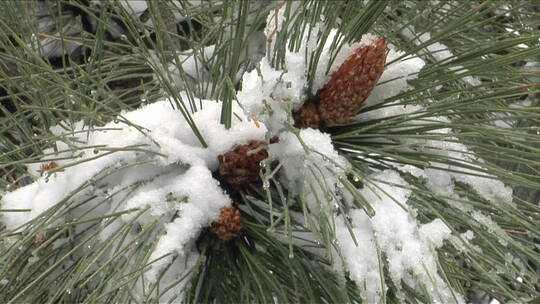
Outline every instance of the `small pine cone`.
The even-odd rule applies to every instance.
[[[51,161],[51,162],[46,164],[42,164],[40,170],[41,168],[41,176],[46,171],[54,169],[58,167],[58,165],[55,161]]]
[[[248,152],[268,143],[261,141],[252,141],[245,145],[240,145],[234,148],[233,150],[218,156],[219,166],[219,173],[230,185],[237,186],[244,185],[248,183],[257,182],[259,178],[260,162],[268,157],[268,153],[264,148],[255,153],[248,155]]]
[[[279,137],[277,136],[273,136],[270,140],[270,142],[271,144],[276,143],[280,142],[279,141]]]
[[[239,236],[242,228],[242,221],[241,214],[239,210],[233,207],[223,207],[221,211],[219,218],[213,222],[211,228],[214,233],[218,236],[220,240],[225,241],[230,240]]]
[[[309,102],[304,103],[300,109],[294,114],[294,118],[296,127],[301,128],[309,128],[318,129],[320,126],[320,117],[317,105],[318,104],[312,101],[307,101]]]
[[[352,119],[357,113],[374,88],[378,80],[384,71],[387,54],[387,44],[385,38],[379,38],[371,44],[360,47],[341,65],[337,71],[332,74],[331,78],[325,86],[317,92],[320,102],[318,109],[320,117],[326,126],[332,126],[350,123]]]

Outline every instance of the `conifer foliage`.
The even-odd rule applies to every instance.
[[[539,90],[540,28],[539,6],[533,1],[199,1],[62,0],[58,1],[0,1],[0,303],[305,303],[535,303],[540,300],[539,266],[540,134]]]

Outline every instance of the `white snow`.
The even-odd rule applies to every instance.
[[[112,122],[104,126],[102,130],[89,131],[88,140],[85,133],[73,134],[75,139],[85,142],[82,146],[100,146],[100,148],[84,150],[77,161],[86,161],[49,176],[40,177],[36,182],[6,194],[2,200],[2,207],[12,209],[30,209],[30,212],[15,212],[1,215],[10,229],[25,223],[64,198],[103,169],[118,166],[123,163],[127,163],[149,159],[156,161],[161,167],[176,163],[205,166],[212,171],[217,168],[217,156],[229,150],[238,143],[245,143],[253,139],[263,139],[266,131],[264,124],[259,127],[245,118],[242,122],[236,120],[232,128],[227,130],[219,122],[221,105],[214,101],[204,100],[204,109],[193,114],[193,118],[207,142],[208,148],[203,148],[180,112],[172,109],[169,101],[162,100],[135,111],[121,115],[120,119],[126,120],[135,125],[147,130],[145,134],[135,128],[124,123]],[[143,152],[130,150],[129,147],[137,146],[152,153],[147,155]],[[125,151],[119,150],[103,157],[109,150],[129,148]],[[60,153],[65,146],[65,143],[57,142]],[[60,166],[68,164],[59,161]],[[163,156],[155,154],[160,152]]]
[[[265,31],[269,51],[253,71],[243,74],[241,90],[237,94],[238,104],[232,109],[241,119],[234,118],[232,129],[227,129],[220,123],[221,105],[219,101],[195,99],[203,107],[191,115],[208,147],[204,147],[180,111],[174,108],[172,99],[162,100],[131,112],[122,113],[116,120],[99,128],[90,129],[81,122],[71,124],[69,130],[56,125],[50,131],[60,136],[68,135],[73,139],[56,142],[57,153],[49,149],[50,155],[40,163],[28,165],[28,171],[37,178],[36,182],[5,194],[0,202],[4,209],[27,209],[31,211],[2,213],[0,219],[8,228],[15,230],[63,200],[83,201],[86,194],[92,193],[110,200],[93,211],[96,216],[117,212],[149,209],[144,214],[126,213],[113,223],[101,223],[99,235],[102,241],[111,238],[121,226],[132,221],[145,225],[159,218],[162,229],[150,258],[153,262],[144,279],[154,283],[168,265],[172,267],[164,274],[165,282],[169,283],[188,273],[200,256],[194,243],[201,230],[217,218],[222,207],[231,205],[231,200],[212,176],[218,165],[217,157],[237,145],[278,135],[279,141],[268,146],[268,164],[278,159],[281,169],[275,178],[294,195],[298,195],[305,204],[310,214],[294,213],[294,217],[310,216],[315,225],[306,235],[310,241],[319,242],[321,237],[317,232],[320,227],[316,221],[321,213],[334,221],[336,247],[326,248],[335,259],[334,269],[339,272],[347,271],[360,288],[362,297],[369,303],[380,302],[387,288],[381,275],[382,263],[386,263],[392,283],[400,289],[403,283],[425,294],[431,302],[464,303],[463,297],[452,290],[438,272],[437,250],[447,243],[464,252],[475,234],[469,230],[457,237],[441,218],[420,224],[410,201],[414,190],[399,173],[407,173],[424,180],[427,188],[472,217],[478,227],[500,235],[502,242],[507,242],[504,231],[486,214],[465,208],[457,202],[462,198],[454,191],[460,182],[468,185],[481,197],[493,204],[512,204],[512,190],[500,181],[486,177],[472,176],[473,170],[432,161],[424,168],[396,164],[395,169],[375,170],[362,181],[364,188],[344,191],[342,181],[351,170],[351,164],[334,149],[330,135],[314,129],[297,129],[293,127],[292,112],[302,106],[308,96],[324,86],[330,76],[357,47],[371,43],[376,37],[370,34],[364,35],[359,43],[344,45],[330,66],[331,42],[340,33],[334,29],[322,44],[318,40],[322,25],[314,23],[310,36],[303,37],[305,42],[297,52],[287,50],[283,70],[270,67],[269,59],[275,47],[275,36],[283,28],[284,16],[282,7],[270,13]],[[360,114],[355,119],[362,121],[408,115],[411,125],[451,122],[445,117],[417,118],[426,108],[405,100],[385,101],[411,88],[409,81],[415,79],[426,63],[421,58],[408,56],[387,66],[375,89],[365,103],[365,107],[379,107]],[[461,164],[479,168],[483,163],[446,128],[427,132],[440,139],[395,139],[399,143],[413,146],[421,151],[452,159]],[[342,200],[350,203],[355,199],[350,191],[364,198],[375,212],[370,218],[363,209],[352,208],[347,215],[338,215],[335,206]],[[425,53],[438,61],[450,60],[453,55],[446,46],[436,43],[426,47]],[[311,91],[308,92],[307,74],[309,58],[319,46],[322,50]],[[192,77],[199,78],[198,60],[194,54],[181,55],[184,71]],[[76,156],[73,160],[58,160],[59,172],[40,176],[39,170],[50,158]],[[72,196],[96,176],[115,169],[119,170]],[[122,1],[123,5],[136,13],[144,9],[145,4]],[[387,62],[393,61],[404,54],[390,44]],[[199,50],[205,60],[214,53],[214,46]],[[421,44],[431,38],[426,33],[416,38]],[[170,295],[181,292],[181,284],[168,291]],[[344,220],[349,218],[356,244]],[[403,34],[411,38],[416,36],[407,28]],[[145,163],[129,168],[120,167],[139,162]],[[62,238],[52,245],[59,246],[67,240]],[[463,78],[474,86],[475,79]],[[76,217],[84,211],[74,212],[70,215]],[[181,93],[182,100],[188,100],[187,94]],[[74,160],[80,163],[70,166]]]
[[[345,225],[342,218],[337,218],[336,223],[336,237],[339,241],[341,253],[344,255],[344,262],[352,280],[356,282],[361,290],[362,296],[367,303],[378,303],[386,289],[382,284],[380,273],[380,254],[377,250],[374,237],[374,232],[370,224],[369,217],[360,210],[355,209],[350,214],[352,219],[353,231],[355,238],[360,245],[356,246],[351,237],[350,233]]]
[[[407,81],[415,78],[426,63],[421,59],[409,56],[387,66],[379,81],[380,85],[377,85],[365,103],[365,107],[376,106],[381,106],[380,108],[358,114],[355,120],[364,121],[406,115],[412,116],[423,113],[424,107],[419,105],[412,105],[406,102],[399,100],[389,103],[383,101],[410,88]],[[512,189],[496,179],[472,175],[469,173],[478,173],[469,169],[465,169],[461,166],[443,164],[431,161],[431,167],[440,167],[444,169],[427,168],[425,174],[428,188],[438,194],[448,196],[455,196],[453,189],[454,181],[459,181],[470,185],[479,195],[495,204],[512,204]],[[442,128],[427,133],[445,135],[439,140],[401,139],[400,142],[404,144],[415,144],[419,150],[444,156],[469,166],[480,168],[479,164],[484,162],[480,159],[476,158],[472,152],[464,145],[460,143],[458,138],[452,135],[452,129]],[[418,125],[432,123],[449,123],[449,119],[445,117],[432,117],[428,119],[412,119],[409,125]],[[387,61],[391,61],[403,55],[391,45]],[[438,60],[447,59],[450,54],[446,54]],[[422,37],[422,41],[427,41],[429,37]]]
[[[309,175],[309,166],[319,165],[319,167],[324,167],[337,174],[343,174],[350,166],[346,160],[335,151],[329,135],[313,129],[302,129],[298,135],[288,132],[280,133],[279,142],[269,146],[268,152],[271,158],[279,159],[283,167],[283,172],[290,184],[304,179]]]
[[[79,132],[87,128],[80,122],[72,126],[73,130],[63,130],[56,126],[52,132],[71,136],[70,147],[97,146],[99,148],[82,150],[80,157],[70,161],[84,161],[70,168],[68,160],[58,161],[60,172],[38,177],[36,182],[7,193],[2,197],[1,206],[7,209],[30,209],[30,212],[18,212],[2,213],[1,221],[10,229],[14,229],[38,216],[44,211],[65,199],[76,202],[83,202],[89,192],[109,201],[96,207],[92,205],[70,213],[70,217],[82,216],[87,208],[96,208],[89,213],[100,217],[113,212],[150,209],[136,218],[136,222],[143,226],[163,216],[171,216],[177,211],[177,216],[172,222],[160,221],[164,233],[155,240],[157,244],[150,258],[158,260],[144,273],[148,283],[154,282],[165,266],[172,262],[173,254],[176,258],[174,264],[182,265],[184,270],[174,269],[177,276],[191,268],[194,260],[193,243],[200,231],[218,217],[221,208],[232,203],[211,174],[217,169],[217,157],[235,145],[263,139],[267,131],[264,125],[257,125],[243,116],[237,105],[233,109],[242,120],[234,119],[232,128],[227,130],[219,122],[221,103],[210,100],[197,100],[204,108],[191,116],[209,147],[203,147],[179,111],[172,108],[170,100],[162,100],[134,111],[121,114],[117,119],[101,128]],[[112,223],[103,220],[99,234],[102,240],[108,240],[125,224],[135,219],[135,212],[124,214]],[[69,196],[98,174],[116,169],[119,171],[97,181],[96,187],[92,186],[72,197]],[[60,156],[69,155],[67,142],[57,141]],[[146,163],[121,170],[117,168],[138,162]],[[31,171],[38,175],[39,164],[31,165]],[[135,150],[120,150],[136,146]],[[98,190],[105,187],[108,191]]]
[[[444,240],[448,239],[451,234],[449,228],[439,219],[423,225],[417,223],[413,212],[407,205],[407,201],[411,194],[411,190],[407,189],[408,185],[395,171],[385,170],[372,175],[373,182],[369,188],[364,188],[360,192],[376,211],[376,215],[370,218],[362,211],[356,210],[350,213],[352,221],[354,234],[358,241],[359,245],[355,245],[342,221],[338,221],[337,227],[338,231],[337,235],[347,267],[351,276],[362,289],[362,295],[368,303],[381,302],[382,291],[378,250],[386,255],[390,276],[397,287],[401,286],[402,280],[411,286],[422,285],[428,290],[432,291],[429,296],[435,301],[446,303],[451,303],[455,302],[452,290],[447,285],[437,272],[436,256],[434,249],[441,247]],[[463,302],[459,295],[455,295],[459,302]]]
[[[242,81],[242,88],[237,94],[237,100],[249,116],[255,117],[266,125],[273,135],[288,129],[287,126],[293,124],[291,113],[301,107],[308,97],[308,90],[307,76],[309,68],[309,59],[314,56],[318,47],[322,48],[310,94],[315,94],[329,80],[331,75],[357,48],[371,43],[376,37],[370,34],[364,35],[359,43],[345,44],[335,56],[335,60],[331,64],[328,74],[326,74],[332,55],[331,48],[334,38],[340,33],[335,29],[331,30],[323,45],[319,41],[319,35],[322,30],[320,23],[311,26],[310,31],[306,31],[302,39],[304,42],[297,51],[286,50],[284,66],[282,70],[275,69],[270,66],[268,54],[259,63],[256,69],[244,74]],[[277,12],[278,22],[276,26],[275,17],[268,19],[275,21],[270,22],[265,32],[268,38],[274,38],[275,29],[282,26],[282,8]]]
[[[416,220],[415,211],[407,206],[407,201],[411,194],[407,184],[395,171],[387,170],[373,174],[371,183],[360,192],[375,210],[375,216],[369,218],[362,210],[354,209],[350,212],[354,235],[362,246],[356,247],[342,218],[335,217],[335,231],[341,253],[344,258],[343,264],[336,262],[335,267],[339,269],[343,265],[360,287],[367,302],[378,302],[386,287],[381,285],[379,251],[387,258],[391,278],[398,287],[404,282],[413,287],[428,290],[433,300],[443,302],[463,302],[463,298],[454,292],[438,274],[436,250],[447,240],[458,249],[464,248],[464,242],[473,238],[471,230],[464,235],[459,243],[444,222],[438,218],[427,224],[419,224]],[[334,151],[329,138],[325,138],[320,131],[311,129],[301,130],[297,133],[291,131],[292,120],[291,112],[300,107],[306,99],[308,59],[311,52],[318,44],[309,37],[304,37],[305,42],[297,53],[286,51],[284,70],[277,70],[271,67],[267,58],[263,58],[256,69],[244,75],[241,89],[237,95],[239,103],[248,113],[266,124],[271,134],[279,134],[280,142],[269,146],[270,159],[279,159],[282,166],[281,181],[289,190],[301,192],[310,209],[325,213],[335,198],[352,198],[337,192],[341,185],[338,179],[348,171],[350,165]],[[366,102],[365,107],[376,106],[380,108],[357,115],[356,119],[361,121],[407,115],[413,117],[411,124],[423,124],[437,122],[449,122],[446,118],[436,117],[429,120],[414,119],[414,115],[423,113],[424,107],[420,105],[413,105],[401,100],[385,103],[387,99],[411,88],[408,81],[415,79],[426,63],[421,58],[409,56],[396,60],[404,54],[390,44],[387,62],[394,62],[387,66],[378,84]],[[498,180],[472,176],[459,165],[447,166],[431,161],[431,167],[421,169],[408,166],[398,166],[400,170],[425,179],[427,187],[435,193],[449,199],[460,199],[454,190],[454,181],[459,181],[470,185],[481,196],[493,203],[512,203],[511,190]],[[442,140],[403,140],[402,143],[417,144],[420,150],[449,157],[477,168],[482,161],[472,157],[472,153],[454,137],[449,129],[438,129],[430,133],[446,135]],[[313,94],[326,83],[331,75],[356,47],[374,40],[373,35],[365,35],[359,44],[345,45],[329,70],[329,74],[325,74],[330,59],[329,44],[338,32],[332,31],[323,48],[311,93]],[[428,46],[427,53],[439,61],[449,59],[453,56],[446,46],[438,43]],[[318,151],[326,156],[313,158],[312,150]],[[420,43],[429,40],[430,36],[422,35]],[[319,198],[330,197],[328,205]],[[312,32],[318,32],[318,25],[312,25]],[[464,79],[474,85],[475,79]],[[265,33],[273,33],[277,25]],[[312,166],[323,170],[309,170]],[[465,173],[450,172],[454,169]]]
[[[396,285],[400,286],[402,280],[413,286],[424,283],[426,290],[431,290],[433,299],[444,302],[457,300],[463,302],[462,298],[454,293],[438,274],[435,250],[442,246],[444,240],[450,239],[451,230],[439,219],[423,225],[417,224],[414,211],[406,207],[411,191],[377,181],[370,184],[372,188],[359,191],[376,211],[375,217],[369,218],[362,210],[354,209],[350,212],[354,235],[360,246],[355,245],[341,217],[335,217],[336,236],[343,259],[343,264],[336,262],[336,267],[344,266],[360,287],[367,302],[378,302],[386,287],[381,285],[378,249],[386,255],[391,277]],[[282,166],[281,181],[292,191],[308,188],[302,192],[310,210],[327,211],[329,207],[318,198],[329,197],[330,207],[334,197],[338,197],[339,178],[347,172],[349,165],[334,150],[329,137],[318,130],[308,129],[300,130],[298,134],[289,131],[291,123],[291,111],[301,106],[305,99],[307,65],[303,53],[312,49],[313,42],[306,37],[306,42],[298,53],[287,52],[284,71],[273,70],[264,57],[257,68],[243,77],[242,90],[237,94],[239,102],[249,113],[265,123],[273,134],[279,133],[279,142],[269,146],[270,159],[279,159]],[[377,86],[367,102],[367,106],[377,104],[409,88],[407,81],[414,78],[425,64],[423,60],[409,56],[389,65],[379,81],[382,85]],[[373,119],[424,110],[421,106],[406,106],[396,103],[391,106],[359,115],[358,119]],[[329,78],[324,72],[330,57],[328,44],[323,49],[316,75],[312,93],[323,86]],[[374,36],[366,35],[360,44],[345,46],[330,69],[330,74],[347,58],[349,53],[357,47],[373,40]],[[405,181],[394,171],[382,171],[371,177],[405,186]],[[389,62],[403,55],[391,45],[388,60]],[[426,176],[436,174],[435,169],[426,173],[419,169],[407,168],[417,175]],[[445,178],[440,185],[432,185],[441,189],[450,184],[450,178]],[[327,41],[331,41],[336,32],[332,31]],[[323,170],[309,170],[313,165]],[[323,156],[315,153],[311,150],[319,151]]]
[[[170,184],[180,195],[184,195],[188,197],[188,202],[184,204],[176,205],[179,212],[179,217],[172,222],[165,225],[166,234],[160,238],[150,260],[156,259],[168,253],[174,252],[182,257],[186,255],[185,247],[192,242],[202,229],[210,224],[215,219],[219,216],[220,209],[231,204],[231,200],[226,196],[216,180],[212,178],[211,170],[204,166],[193,166],[183,175],[178,177],[177,180],[171,180]],[[148,279],[154,283],[160,270],[172,261],[172,257],[170,255],[152,264],[151,270],[145,273]],[[150,200],[145,200],[140,203],[148,203]]]
[[[424,47],[424,49],[420,53],[424,55],[433,58],[437,63],[450,62],[455,55],[450,51],[448,47],[439,42],[432,42]],[[426,43],[432,39],[430,32],[424,32],[419,35],[412,29],[406,26],[401,33],[406,37],[414,41],[418,45]],[[477,77],[471,76],[461,77],[463,81],[473,86],[481,85],[481,81]],[[451,66],[448,71],[456,71],[455,74],[460,74],[469,72],[468,70],[462,66]]]
[[[407,81],[415,79],[420,71],[424,67],[425,63],[421,58],[408,56],[386,66],[385,70],[379,79],[378,84],[364,103],[364,107],[374,106],[384,102],[388,98],[392,97],[410,88]],[[399,115],[403,115],[416,112],[424,109],[420,106],[416,105],[404,105],[398,101],[383,105],[381,108],[358,114],[356,120],[362,121],[388,117]],[[392,62],[404,54],[396,50],[393,45],[389,45],[389,52],[387,56],[387,62]]]

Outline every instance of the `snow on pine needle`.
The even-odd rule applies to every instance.
[[[388,40],[366,33],[358,43],[345,44],[336,55],[332,53],[330,42],[340,33],[335,29],[331,30],[325,44],[319,46],[317,34],[322,30],[320,24],[307,25],[313,29],[302,38],[304,42],[297,51],[286,50],[282,69],[272,67],[271,57],[276,46],[275,36],[284,24],[282,9],[270,13],[265,31],[267,39],[267,53],[252,71],[244,74],[237,96],[238,105],[233,108],[235,118],[229,130],[220,124],[221,101],[196,99],[201,108],[192,117],[207,145],[203,146],[180,111],[174,109],[172,100],[166,99],[120,115],[113,121],[99,128],[89,128],[82,123],[54,127],[52,131],[65,139],[48,152],[56,157],[54,168],[47,159],[27,167],[36,178],[35,182],[3,195],[1,205],[3,209],[19,209],[25,212],[2,213],[0,220],[12,231],[31,229],[34,221],[41,220],[52,226],[106,216],[98,225],[78,228],[80,233],[92,228],[103,241],[113,238],[124,224],[142,227],[157,225],[163,229],[151,236],[157,240],[146,258],[148,265],[133,291],[137,300],[154,291],[161,301],[180,300],[184,285],[176,283],[183,277],[190,275],[201,256],[195,241],[205,228],[213,229],[223,242],[239,236],[242,225],[239,211],[229,206],[236,204],[215,177],[222,156],[250,143],[266,143],[267,159],[262,160],[260,177],[263,190],[269,193],[275,185],[282,185],[302,207],[303,212],[291,212],[290,216],[300,220],[311,232],[307,234],[289,230],[289,241],[301,246],[295,236],[307,238],[324,248],[318,254],[330,257],[332,270],[344,279],[351,278],[359,288],[362,298],[369,303],[381,302],[388,287],[381,269],[386,268],[392,284],[400,291],[403,281],[433,302],[464,302],[464,298],[453,289],[439,270],[437,250],[446,243],[465,251],[467,241],[475,237],[471,231],[459,236],[440,218],[422,224],[412,203],[413,187],[403,176],[408,175],[425,179],[428,190],[452,199],[455,208],[461,208],[481,224],[504,237],[501,229],[486,214],[460,205],[460,195],[453,188],[455,182],[468,184],[482,197],[494,204],[512,204],[511,190],[500,181],[470,174],[461,167],[433,161],[424,169],[407,165],[397,165],[388,169],[371,168],[371,174],[359,176],[348,158],[337,149],[329,131],[307,122],[302,129],[295,127],[295,114],[306,105],[321,116],[318,101],[309,101],[331,83],[338,83],[343,67],[354,55],[368,49],[378,49],[375,69],[364,67],[358,70],[374,73],[368,77],[369,83],[350,109],[341,119],[322,114],[321,118],[330,126],[409,115],[411,123],[426,124],[423,105],[406,105],[400,100],[389,103],[385,101],[411,88],[409,81],[415,79],[426,63],[419,57],[405,56]],[[430,131],[445,138],[441,140],[431,139],[422,141],[423,151],[453,158],[458,163],[469,164],[474,160],[481,163],[447,128]],[[318,46],[322,48],[311,87],[308,83],[309,60]],[[369,165],[372,156],[351,149],[348,154]],[[161,294],[151,288],[157,286],[172,287]],[[126,238],[135,240],[138,232],[134,229],[126,234]],[[447,117],[431,117],[435,122],[449,122]],[[401,144],[419,144],[412,139],[402,139]],[[248,171],[250,181],[257,179],[257,174]],[[375,108],[358,114],[358,110],[367,107]],[[119,214],[114,222],[107,219],[113,214]],[[250,209],[239,207],[241,212],[249,214]],[[391,63],[382,68],[382,58]],[[58,247],[68,240],[52,243]],[[100,259],[106,260],[111,256],[103,255]]]
[[[8,229],[17,230],[62,202],[67,201],[61,217],[55,217],[57,222],[49,225],[57,225],[74,220],[83,220],[115,213],[123,214],[113,223],[104,219],[101,226],[96,228],[102,241],[108,240],[125,223],[142,227],[164,216],[175,219],[163,224],[164,232],[159,238],[150,258],[153,262],[145,275],[149,283],[156,282],[158,275],[162,269],[173,261],[172,252],[176,256],[175,263],[179,268],[174,270],[176,275],[183,274],[184,263],[178,261],[193,261],[195,252],[193,248],[196,238],[202,229],[218,218],[221,208],[231,206],[231,200],[212,176],[218,165],[218,155],[230,149],[236,144],[264,138],[265,126],[257,126],[244,117],[242,122],[238,121],[233,128],[226,130],[219,122],[221,104],[211,100],[199,100],[204,108],[193,115],[193,120],[199,125],[209,147],[203,148],[187,124],[179,110],[174,110],[169,100],[163,100],[122,115],[116,120],[100,128],[89,130],[81,123],[74,124],[70,130],[55,128],[56,133],[71,134],[70,142],[56,141],[56,157],[74,157],[69,160],[57,160],[56,173],[47,172],[34,183],[5,194],[2,199],[2,209],[28,209],[28,212],[3,213],[1,219]],[[38,175],[39,164],[29,165],[29,171]],[[130,211],[150,209],[142,215]],[[81,163],[72,166],[73,161]],[[136,235],[135,230],[128,237]],[[97,178],[105,174],[105,178]]]
[[[352,166],[333,148],[330,136],[319,129],[317,109],[306,93],[309,57],[313,55],[318,36],[306,34],[298,51],[286,50],[283,69],[274,69],[269,65],[272,48],[276,48],[271,38],[281,30],[283,14],[278,12],[271,18],[265,31],[271,44],[266,57],[262,59],[256,69],[244,75],[242,89],[237,95],[241,105],[249,115],[266,124],[272,135],[279,136],[280,141],[269,148],[270,159],[279,159],[282,168],[279,180],[290,190],[301,195],[312,215],[323,213],[335,217],[336,255],[342,257],[342,262],[336,261],[335,268],[348,274],[360,287],[362,295],[369,303],[380,302],[388,287],[381,276],[382,265],[388,265],[391,278],[398,290],[403,282],[426,291],[429,298],[437,302],[464,302],[464,298],[449,286],[438,270],[437,251],[446,239],[462,249],[465,241],[472,238],[470,230],[466,238],[457,239],[446,224],[439,219],[422,225],[416,218],[416,211],[408,202],[411,196],[411,186],[399,175],[405,172],[426,178],[429,190],[455,197],[456,208],[464,207],[458,202],[460,196],[451,188],[454,181],[467,183],[480,195],[494,204],[512,204],[512,190],[496,179],[474,176],[474,171],[433,162],[424,170],[410,166],[397,166],[393,169],[378,170],[362,179],[364,189],[346,189],[343,183]],[[387,51],[381,52],[391,64],[386,66],[382,75],[373,76],[380,84],[370,94],[364,106],[375,106],[396,95],[411,88],[407,81],[415,79],[425,64],[421,58],[410,56],[404,57],[390,41]],[[360,43],[344,45],[326,74],[322,73],[330,62],[330,43],[338,33],[334,29],[329,35],[318,59],[318,67],[311,94],[334,82],[347,82],[347,75],[338,72],[346,70],[354,55],[371,45],[381,46],[381,39],[369,34],[364,35]],[[466,164],[477,157],[454,137],[448,127],[431,132],[446,135],[445,140],[427,140],[422,145],[425,152],[441,154]],[[425,109],[420,105],[406,105],[399,100],[375,110],[367,111],[357,116],[356,121],[367,121],[407,115],[420,117]],[[477,210],[469,214],[492,231],[497,230],[501,239],[508,239],[499,227],[485,215],[480,216]],[[303,124],[307,129],[292,131],[296,112],[305,106],[309,107],[302,117],[309,123]],[[355,196],[362,196],[369,207],[345,211],[340,208],[342,200],[354,207]],[[422,124],[427,122],[420,118],[412,119],[412,123]],[[448,122],[447,117],[436,117],[435,121]],[[318,25],[311,25],[312,33],[318,31]],[[359,106],[346,115],[354,116]],[[364,94],[360,94],[359,104],[365,100]],[[322,229],[315,223],[314,231]],[[361,160],[363,156],[359,153],[356,157]],[[348,117],[338,122],[343,124]],[[440,165],[445,169],[434,169]],[[318,238],[317,243],[326,241]]]
[[[352,206],[354,202],[353,190],[346,190],[342,182],[352,167],[334,148],[329,135],[317,129],[307,128],[296,133],[291,131],[293,111],[298,110],[307,99],[306,92],[307,60],[303,54],[310,54],[309,47],[316,38],[315,34],[311,39],[305,37],[306,42],[298,52],[288,51],[283,71],[270,68],[267,58],[263,58],[257,69],[245,75],[238,96],[241,105],[248,113],[269,126],[270,132],[280,138],[279,142],[270,146],[269,151],[271,159],[278,159],[282,167],[281,181],[289,190],[302,195],[310,212],[316,218],[320,212],[335,218],[335,234],[337,242],[333,242],[343,258],[342,263],[336,258],[336,270],[350,273],[351,277],[360,287],[363,296],[369,302],[379,302],[386,287],[380,285],[384,280],[380,277],[381,257],[383,253],[387,256],[393,282],[399,287],[403,279],[432,291],[434,299],[444,302],[464,300],[452,290],[438,274],[435,249],[441,246],[443,240],[450,237],[450,230],[441,220],[430,224],[428,230],[416,222],[414,214],[407,206],[410,190],[403,190],[409,185],[394,171],[390,170],[374,173],[369,179],[381,178],[384,182],[395,183],[399,186],[373,183],[366,189],[360,191],[375,213],[371,218],[363,209],[352,209],[344,220],[343,213],[338,214],[342,199]],[[380,90],[394,95],[408,88],[406,80],[413,78],[425,64],[421,59],[408,57],[391,64],[382,74],[382,79],[393,79]],[[381,40],[370,34],[364,36],[359,44],[344,46],[330,70],[330,75],[344,63],[351,62],[351,55],[374,43],[379,46]],[[338,82],[348,80],[319,76],[313,91],[321,89],[326,81]],[[325,67],[331,58],[328,44],[319,59],[319,67]],[[387,56],[390,61],[402,55],[391,45]],[[353,107],[347,116],[354,117],[359,107]],[[344,221],[350,221],[353,228],[350,232]],[[335,29],[327,40],[332,41]],[[366,98],[361,94],[359,103]],[[322,227],[310,227],[316,231]],[[374,92],[376,97],[382,93]],[[350,118],[345,117],[340,123]],[[383,101],[379,99],[370,103]],[[386,56],[386,48],[382,53]],[[321,238],[318,242],[326,242]]]

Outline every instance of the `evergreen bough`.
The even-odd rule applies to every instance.
[[[237,90],[241,90],[241,75],[254,69],[266,51],[273,68],[283,67],[287,50],[299,50],[304,33],[319,21],[323,43],[334,27],[344,34],[330,46],[337,53],[345,43],[359,41],[367,31],[384,38],[403,52],[402,57],[419,57],[427,63],[405,90],[373,106],[362,107],[361,116],[393,105],[422,106],[421,111],[328,128],[335,149],[352,164],[343,183],[355,197],[356,207],[342,202],[338,213],[345,215],[353,208],[362,208],[370,215],[370,202],[362,198],[359,190],[385,184],[370,178],[375,171],[397,170],[411,194],[405,203],[415,210],[417,222],[424,224],[440,218],[456,238],[436,249],[438,274],[456,295],[454,299],[483,303],[493,298],[501,302],[534,303],[540,300],[538,228],[539,214],[540,127],[538,71],[540,55],[539,6],[533,1],[322,1],[300,2],[211,1],[194,4],[187,1],[147,1],[147,10],[137,15],[117,1],[101,1],[99,6],[82,1],[5,1],[0,4],[0,166],[2,195],[80,164],[79,158],[59,159],[54,150],[56,141],[70,142],[76,134],[52,132],[51,127],[82,122],[88,134],[113,120],[131,124],[122,118],[125,113],[168,96],[204,148],[208,145],[192,117],[198,107],[197,98],[222,100],[220,121],[227,129],[233,125]],[[207,228],[198,234],[195,249],[199,254],[190,263],[189,271],[165,286],[178,263],[172,253],[170,268],[153,283],[145,283],[144,274],[156,260],[149,259],[166,224],[179,214],[166,214],[140,225],[136,219],[148,216],[149,207],[94,214],[113,195],[106,179],[126,170],[151,165],[151,161],[138,161],[104,169],[37,217],[14,230],[0,221],[0,303],[152,303],[165,301],[236,303],[259,302],[363,302],[361,288],[348,272],[342,273],[334,266],[340,255],[331,216],[320,212],[317,225],[293,214],[303,214],[306,202],[273,177],[276,165],[269,164],[259,173],[268,184],[237,189],[222,185],[242,212],[242,236],[223,243]],[[512,189],[512,204],[489,200],[469,184],[454,179],[454,196],[434,192],[425,177],[397,169],[406,164],[423,170],[435,163],[441,170],[500,181]],[[400,287],[391,278],[387,255],[378,249],[382,292],[380,302],[435,302],[437,292],[403,280]],[[283,29],[275,34],[273,50],[262,48],[267,17],[281,8],[286,13]],[[464,144],[473,157],[464,160],[436,152],[456,142]],[[310,90],[318,65],[320,45],[310,53],[306,92]],[[60,160],[69,166],[48,167],[41,177],[28,173],[27,164],[45,164]],[[0,203],[1,218],[31,210],[8,209]],[[195,74],[182,69],[184,61],[197,57]],[[55,44],[55,56],[44,51],[44,40]],[[145,147],[133,146],[119,150],[152,153]],[[443,142],[428,152],[422,143]],[[107,227],[113,231],[106,240],[98,236]],[[450,128],[452,136],[432,131]],[[484,223],[476,211],[491,218]],[[474,238],[465,240],[468,231],[474,232]],[[169,293],[180,285],[183,292]],[[204,53],[213,44],[213,54]],[[100,146],[85,149],[107,150]],[[144,181],[129,186],[142,187]],[[76,197],[85,192],[86,200]],[[130,221],[119,221],[126,214]],[[142,283],[144,294],[137,294]]]

